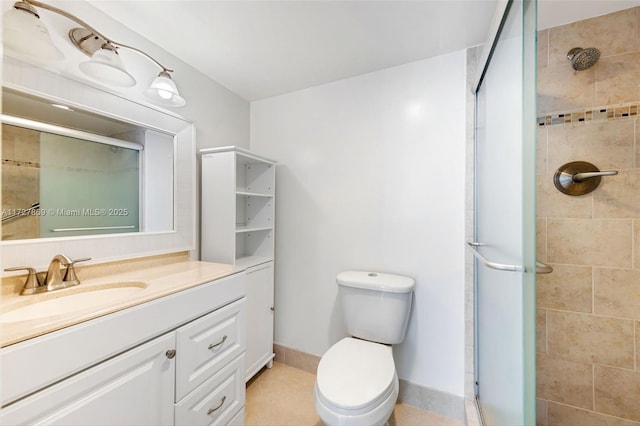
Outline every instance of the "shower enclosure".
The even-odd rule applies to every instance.
[[[640,7],[633,7],[536,31],[536,2],[504,2],[504,19],[495,25],[497,35],[476,86],[475,203],[475,241],[470,242],[475,253],[475,372],[477,403],[485,424],[559,426],[592,425],[640,426],[640,196]],[[600,2],[611,10],[615,2]],[[594,15],[604,13],[602,8],[594,8]]]
[[[492,25],[494,38],[487,42],[480,65],[480,71],[475,87],[475,207],[474,242],[467,242],[476,259],[475,270],[475,338],[476,404],[486,425],[535,425],[535,418],[535,214],[535,162],[527,160],[535,158],[535,104],[536,2],[524,0],[501,1]]]

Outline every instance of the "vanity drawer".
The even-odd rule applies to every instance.
[[[225,365],[244,352],[246,347],[245,324],[245,297],[177,329],[176,364],[176,389],[175,402],[179,401],[200,385],[206,381]]]
[[[188,396],[175,405],[175,425],[195,426],[200,425],[225,425],[238,423],[238,415],[243,409],[245,404],[244,355],[241,355],[204,383]]]

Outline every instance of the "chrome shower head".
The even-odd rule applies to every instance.
[[[570,50],[567,54],[567,58],[571,63],[572,68],[576,71],[582,71],[587,69],[593,66],[599,60],[600,56],[600,51],[596,48],[588,48],[584,49],[579,47],[577,47]]]

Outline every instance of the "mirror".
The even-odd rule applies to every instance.
[[[101,115],[3,87],[2,99],[2,241],[137,232],[160,232],[174,230],[174,135],[139,125]]]
[[[102,88],[78,81],[56,72],[22,62],[9,57],[2,57],[2,86],[12,91],[67,106],[75,110],[74,119],[68,125],[57,123],[61,127],[76,129],[75,123],[82,120],[78,114],[88,114],[92,116],[91,122],[99,123],[101,118],[107,119],[157,132],[163,136],[168,135],[172,138],[173,169],[167,167],[172,173],[162,170],[162,162],[149,158],[149,145],[142,150],[147,159],[141,173],[142,184],[139,195],[144,212],[141,216],[141,232],[128,232],[98,235],[87,235],[0,241],[0,256],[3,268],[26,265],[42,270],[47,267],[52,256],[58,253],[63,253],[72,258],[91,257],[93,263],[99,263],[183,251],[194,250],[196,240],[196,173],[195,126],[177,114],[140,101],[133,101],[122,94],[107,91]],[[170,230],[152,230],[145,214],[166,209],[161,207],[163,202],[172,205],[163,213],[172,218]],[[167,192],[152,190],[152,184],[162,188],[164,180],[171,182],[170,198],[163,197]],[[158,181],[144,177],[146,173],[155,175]],[[100,135],[99,130],[91,129],[91,133]],[[157,171],[148,170],[158,164]],[[64,189],[57,189],[55,193],[61,193]],[[152,210],[144,206],[153,206]]]

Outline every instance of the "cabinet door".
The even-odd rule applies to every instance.
[[[0,424],[9,425],[37,424],[42,425],[168,425],[173,424],[173,407],[175,359],[167,357],[167,351],[175,349],[175,332],[160,337],[91,368],[2,409],[0,413]]]
[[[274,296],[273,273],[273,261],[246,269],[246,278],[247,320],[246,378],[247,381],[273,359],[273,321]]]

